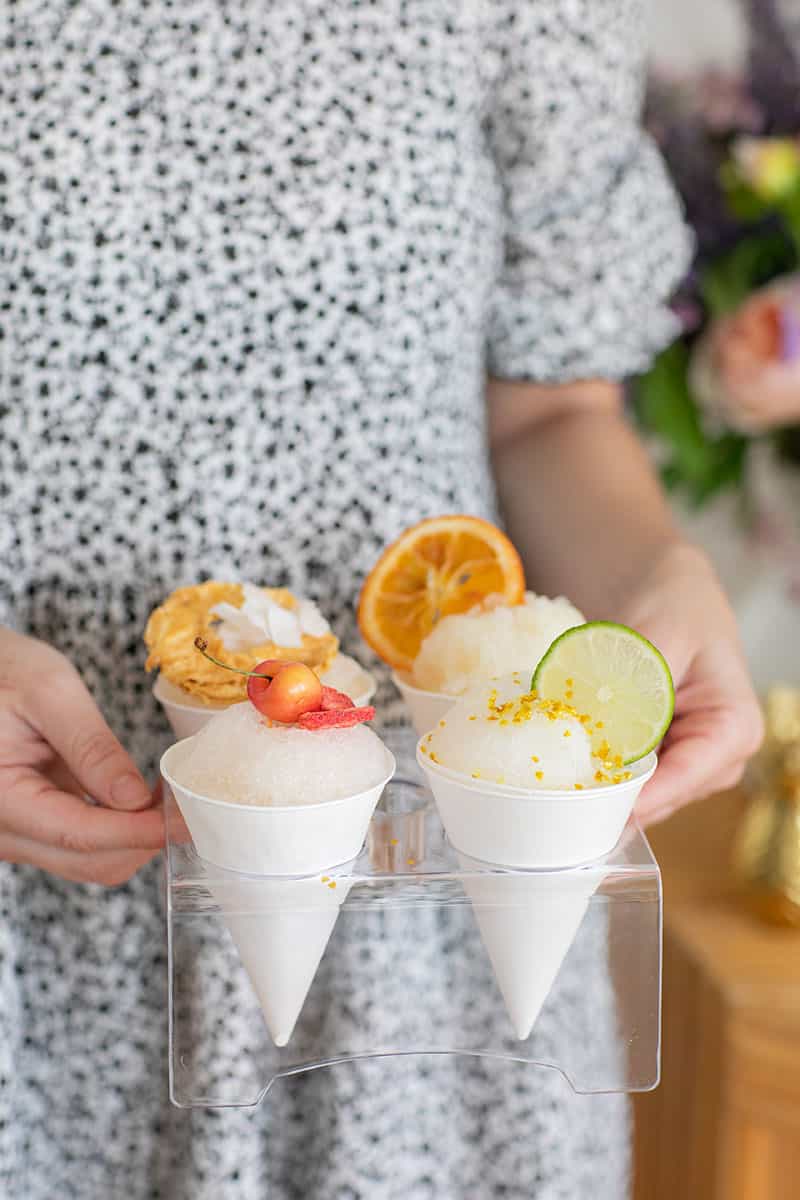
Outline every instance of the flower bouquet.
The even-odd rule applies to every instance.
[[[777,120],[744,82],[713,72],[691,81],[656,77],[651,80],[646,119],[668,162],[697,236],[698,256],[674,303],[682,334],[633,385],[633,403],[638,420],[653,441],[667,487],[680,490],[698,507],[724,488],[737,488],[760,526],[760,540],[790,544],[794,558],[800,543],[800,331],[800,122]]]

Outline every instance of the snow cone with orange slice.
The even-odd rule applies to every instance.
[[[278,1047],[288,1042],[350,886],[347,877],[337,877],[334,869],[358,855],[379,796],[394,772],[394,757],[366,724],[375,716],[372,706],[356,707],[348,696],[322,684],[308,664],[267,659],[250,672],[210,656],[220,670],[232,670],[245,679],[248,699],[212,716],[198,733],[173,745],[161,759],[161,772],[190,831],[199,856],[212,865],[207,877],[258,997],[271,1036]],[[207,644],[199,637],[195,649],[198,658],[209,656]],[[242,873],[260,878],[243,882]]]
[[[668,667],[657,649],[629,628],[597,621],[570,630],[556,639],[531,677],[517,674],[471,688],[418,744],[418,761],[433,792],[442,822],[465,870],[474,860],[516,870],[513,875],[467,874],[464,881],[517,1036],[526,1039],[577,932],[597,883],[598,873],[564,870],[600,860],[614,849],[641,790],[656,768],[655,750],[671,721],[675,697]]]
[[[228,665],[247,671],[266,659],[305,664],[320,676],[324,683],[348,694],[356,704],[367,704],[375,690],[375,680],[358,662],[340,652],[338,640],[315,603],[281,588],[266,588],[247,583],[211,581],[177,589],[151,613],[143,636],[148,649],[147,670],[159,669],[154,695],[164,709],[177,737],[185,737],[198,731],[212,714],[246,698],[245,676],[223,668],[212,658],[202,658],[195,653],[195,639],[202,636],[215,656],[225,658]]]
[[[520,556],[505,534],[485,520],[465,515],[450,515],[426,520],[410,528],[384,552],[364,583],[359,606],[359,623],[364,640],[394,669],[393,678],[409,708],[415,729],[421,734],[432,728],[456,699],[475,683],[518,670],[531,674],[553,640],[567,629],[583,623],[584,616],[564,598],[548,599],[526,591]]]

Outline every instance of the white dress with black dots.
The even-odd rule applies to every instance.
[[[674,330],[664,302],[686,263],[687,238],[657,157],[637,129],[639,0],[6,0],[0,21],[0,620],[50,641],[74,661],[120,738],[150,773],[168,736],[143,670],[142,629],[150,609],[173,588],[208,576],[258,579],[313,596],[355,650],[354,594],[381,547],[414,519],[453,510],[498,517],[486,448],[483,395],[486,373],[541,381],[626,374],[643,366]],[[263,1200],[623,1199],[627,1167],[627,1104],[619,1097],[576,1098],[555,1074],[449,1059],[364,1062],[287,1081],[275,1106],[254,1111],[176,1111],[166,1098],[164,917],[156,862],[121,889],[67,884],[33,869],[0,865],[0,1195],[5,1200]],[[416,952],[433,988],[443,948],[433,934]],[[351,1015],[374,966],[354,961]],[[282,1137],[270,1136],[276,1110]]]

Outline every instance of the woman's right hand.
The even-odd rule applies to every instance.
[[[0,628],[0,860],[28,864],[73,881],[117,885],[126,881],[164,846],[163,810],[153,806],[153,796],[130,758],[107,725],[74,667],[59,652],[37,640]]]

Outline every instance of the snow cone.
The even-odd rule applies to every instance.
[[[277,1046],[287,1045],[349,889],[348,881],[332,877],[331,872],[360,853],[374,808],[395,767],[393,756],[365,723],[375,715],[373,707],[355,707],[348,697],[324,685],[307,665],[271,660],[248,672],[248,700],[214,715],[197,734],[174,744],[162,757],[161,768],[201,858],[226,871],[259,877],[245,881],[227,875],[219,885],[221,909],[258,997],[270,1035]],[[208,653],[201,639],[197,651]]]

